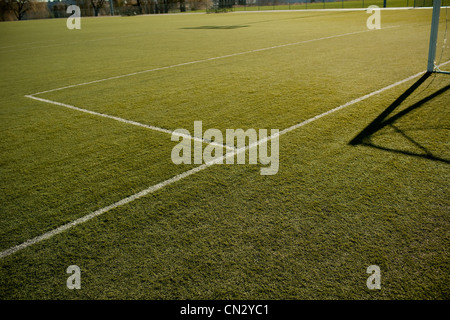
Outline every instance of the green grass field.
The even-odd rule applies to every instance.
[[[1,93],[1,172],[0,253],[14,247],[199,166],[172,163],[171,150],[176,144],[169,134],[69,108],[61,104],[170,130],[184,128],[193,133],[194,121],[202,121],[204,129],[284,129],[417,74],[417,76],[280,136],[279,172],[271,176],[260,175],[260,164],[214,165],[166,185],[135,200],[113,208],[96,217],[0,258],[0,299],[426,299],[449,299],[449,160],[449,123],[450,76],[436,73],[419,83],[419,73],[426,70],[431,19],[431,9],[381,11],[382,30],[367,30],[367,12],[275,12],[82,18],[80,30],[67,30],[65,19],[0,23]],[[68,290],[66,268],[72,264],[81,267],[81,290]],[[366,268],[377,264],[381,270],[381,290],[368,290]],[[374,121],[377,126],[356,145],[349,143]],[[449,50],[438,47],[439,64],[450,60]],[[440,43],[445,29],[445,9],[441,10]]]

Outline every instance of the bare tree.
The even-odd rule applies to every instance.
[[[139,13],[139,14],[143,14],[143,12],[141,4],[141,0],[135,0],[137,1],[137,5]]]
[[[10,11],[12,11],[18,20],[22,20],[26,12],[33,8],[34,1],[32,0],[6,0],[7,7],[8,7]]]
[[[96,16],[100,15],[99,14],[100,9],[104,6],[105,2],[105,0],[90,0],[92,6],[94,10],[94,15]]]

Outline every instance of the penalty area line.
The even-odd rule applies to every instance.
[[[184,172],[123,199],[64,225],[34,238],[28,240],[21,244],[12,247],[0,253],[0,259],[8,256],[20,250],[24,249],[70,229],[71,228],[88,221],[109,211],[129,203],[145,196],[201,171],[215,164],[222,163],[225,158],[231,157],[280,136],[293,131],[305,125],[352,105],[362,101],[407,82],[426,73],[423,71],[375,91],[350,101],[337,107],[287,128],[277,133],[250,145],[239,149],[235,149],[223,156],[214,160]],[[442,66],[450,63],[450,59],[449,61],[438,66]]]
[[[71,105],[47,99],[36,97],[32,95],[25,95],[25,97],[39,101],[63,107],[82,112],[101,117],[115,120],[124,123],[132,125],[141,127],[155,131],[186,138],[192,140],[217,146],[231,150],[235,150],[235,148],[227,145],[218,143],[205,139],[201,139],[197,137],[166,129],[150,125],[145,124],[138,122],[118,117],[85,109],[81,108]]]
[[[80,83],[43,91],[32,94],[29,96],[34,96],[57,91],[68,89],[76,87],[108,81],[142,74],[175,68],[185,66],[201,63],[243,55],[260,52],[287,47],[309,43],[319,41],[333,39],[353,35],[369,32],[372,32],[380,30],[384,30],[392,28],[401,27],[399,26],[390,26],[379,29],[371,30],[367,29],[359,31],[352,32],[334,35],[311,39],[290,43],[278,45],[262,48],[241,52],[234,53],[220,56],[207,58],[199,60],[192,61],[166,66],[149,69],[126,74],[119,75],[101,79]]]

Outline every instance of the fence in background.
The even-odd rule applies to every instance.
[[[385,7],[389,8],[396,7],[432,7],[433,0],[112,0],[112,11],[110,6],[110,2],[106,0],[103,6],[99,11],[100,16],[114,15],[119,16],[130,16],[146,14],[180,13],[187,12],[205,12],[250,11],[281,10],[335,9],[366,8],[371,5],[376,5],[381,8]],[[81,10],[81,17],[94,16],[94,10],[90,2],[86,0],[61,0],[63,1],[43,2],[39,2],[36,10],[31,10],[25,13],[24,19],[61,18],[68,18],[71,14],[66,13],[67,7],[72,4],[76,4],[80,6]],[[16,20],[12,13],[4,12],[1,6],[0,20]],[[450,0],[442,0],[442,6],[450,6]]]

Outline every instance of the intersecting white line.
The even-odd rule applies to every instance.
[[[257,49],[210,58],[177,64],[125,74],[86,82],[62,87],[39,92],[33,94],[25,95],[28,98],[64,107],[99,116],[142,127],[153,130],[170,134],[174,134],[174,131],[154,126],[148,125],[118,117],[92,111],[67,104],[48,99],[35,97],[38,95],[86,85],[98,83],[146,73],[189,65],[237,56],[247,54],[280,48],[323,40],[331,39],[351,35],[368,32],[373,30],[365,29],[365,30],[341,34],[318,38],[280,45]],[[226,145],[220,144],[191,136],[184,135],[176,133],[179,136],[220,146],[230,150],[234,149],[233,147]],[[394,28],[399,26],[390,26],[382,29]]]
[[[42,94],[86,85],[98,83],[111,80],[119,79],[146,73],[169,69],[216,60],[239,56],[242,55],[259,52],[280,48],[297,45],[309,43],[317,41],[325,40],[347,36],[352,35],[369,32],[375,32],[378,30],[382,30],[399,27],[400,26],[391,26],[389,27],[385,27],[381,29],[373,30],[365,29],[365,30],[335,35],[312,39],[291,43],[279,45],[257,49],[225,55],[192,61],[161,67],[154,68],[121,75],[101,79],[75,84],[66,86],[48,90],[35,93],[27,96],[34,96]]]
[[[236,148],[224,144],[216,143],[216,142],[181,133],[180,132],[154,126],[145,124],[138,122],[118,117],[85,109],[59,102],[47,99],[36,97],[32,95],[26,95],[25,97],[39,101],[48,103],[79,111],[93,115],[115,120],[121,122],[141,127],[155,131],[166,133],[175,136],[183,137],[189,139],[200,142],[222,147],[229,150],[233,150]]]
[[[229,150],[234,150],[234,147],[209,141],[188,135],[180,134],[177,132],[155,126],[143,124],[139,122],[126,119],[81,108],[64,103],[58,102],[53,100],[36,97],[38,95],[91,84],[133,76],[145,73],[152,72],[189,65],[237,56],[285,47],[302,44],[323,40],[331,39],[345,36],[363,33],[373,31],[366,28],[365,30],[341,34],[318,38],[280,45],[257,49],[210,58],[177,64],[125,74],[86,82],[62,87],[39,92],[33,94],[25,95],[25,97],[36,100],[56,105],[102,117],[112,119],[120,122],[142,127],[156,131],[171,134],[175,134],[182,137],[218,146],[220,146]],[[397,26],[383,28],[385,29],[392,28]]]
[[[0,253],[0,259],[12,254],[63,232],[73,227],[88,221],[109,211],[143,197],[194,174],[204,170],[212,165],[222,163],[225,158],[232,157],[254,147],[295,130],[305,125],[364,100],[412,80],[424,74],[426,72],[423,71],[389,85],[353,100],[294,125],[264,139],[262,139],[250,145],[228,152],[223,156],[177,175],[173,177],[134,194],[110,205],[90,213],[89,214],[36,237],[28,240],[23,243],[10,248]],[[450,63],[450,60],[439,65],[440,67]]]
[[[223,163],[224,158],[232,157],[273,139],[280,136],[295,130],[305,125],[371,97],[409,81],[424,74],[426,72],[420,72],[416,74],[375,91],[348,102],[335,108],[320,114],[294,125],[266,138],[244,147],[237,149],[233,148],[223,156],[177,175],[173,177],[125,198],[108,206],[102,208],[73,221],[8,249],[4,251],[0,252],[0,259],[12,254],[63,232],[73,227],[88,221],[109,211],[143,197],[176,182],[201,171],[215,164]],[[130,74],[103,79],[41,92],[25,96],[29,98],[62,106],[72,109],[124,122],[146,127],[152,127],[128,120],[83,109],[73,106],[50,100],[34,97],[36,95],[63,89],[129,76],[142,73],[202,62],[254,52],[255,52],[297,44],[332,38],[347,35],[360,33],[368,31],[356,32],[310,40],[289,44],[260,49],[229,55],[190,62],[171,66],[148,70]],[[440,65],[441,66],[450,63],[450,60]]]

